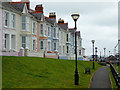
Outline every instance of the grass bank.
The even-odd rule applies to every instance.
[[[2,56],[2,87],[5,88],[88,88],[90,81],[90,79],[92,75],[101,65],[98,65],[96,61],[95,64],[96,67],[94,71],[92,68],[92,62],[84,61],[78,61],[78,65],[79,77],[80,85],[76,86],[75,84],[74,86],[74,77],[75,65],[75,61],[73,60],[65,60],[51,59],[47,58],[31,57],[8,57],[4,56],[3,58]],[[91,75],[83,73],[85,72],[84,66],[91,68]]]

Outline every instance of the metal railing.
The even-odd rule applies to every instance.
[[[117,86],[118,86],[118,90],[119,90],[120,86],[120,76],[116,70],[110,62],[110,68],[112,73]]]

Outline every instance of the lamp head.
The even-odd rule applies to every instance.
[[[94,48],[97,49],[97,47]]]
[[[106,48],[103,49],[106,50]]]
[[[78,14],[80,13],[74,13],[70,16],[72,17],[74,21],[77,21],[80,15]]]
[[[96,40],[91,40],[92,43],[96,42],[94,41]]]

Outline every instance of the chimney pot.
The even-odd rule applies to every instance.
[[[43,8],[41,3],[40,5],[36,5],[35,10],[35,11],[40,12],[44,13],[43,12]]]

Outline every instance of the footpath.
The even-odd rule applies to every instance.
[[[109,90],[113,90],[111,89],[111,85],[109,73],[109,66],[102,66],[104,67],[100,67],[95,73],[92,79],[90,86],[90,88],[105,88],[109,88]],[[105,90],[106,90],[107,89],[105,89]]]

